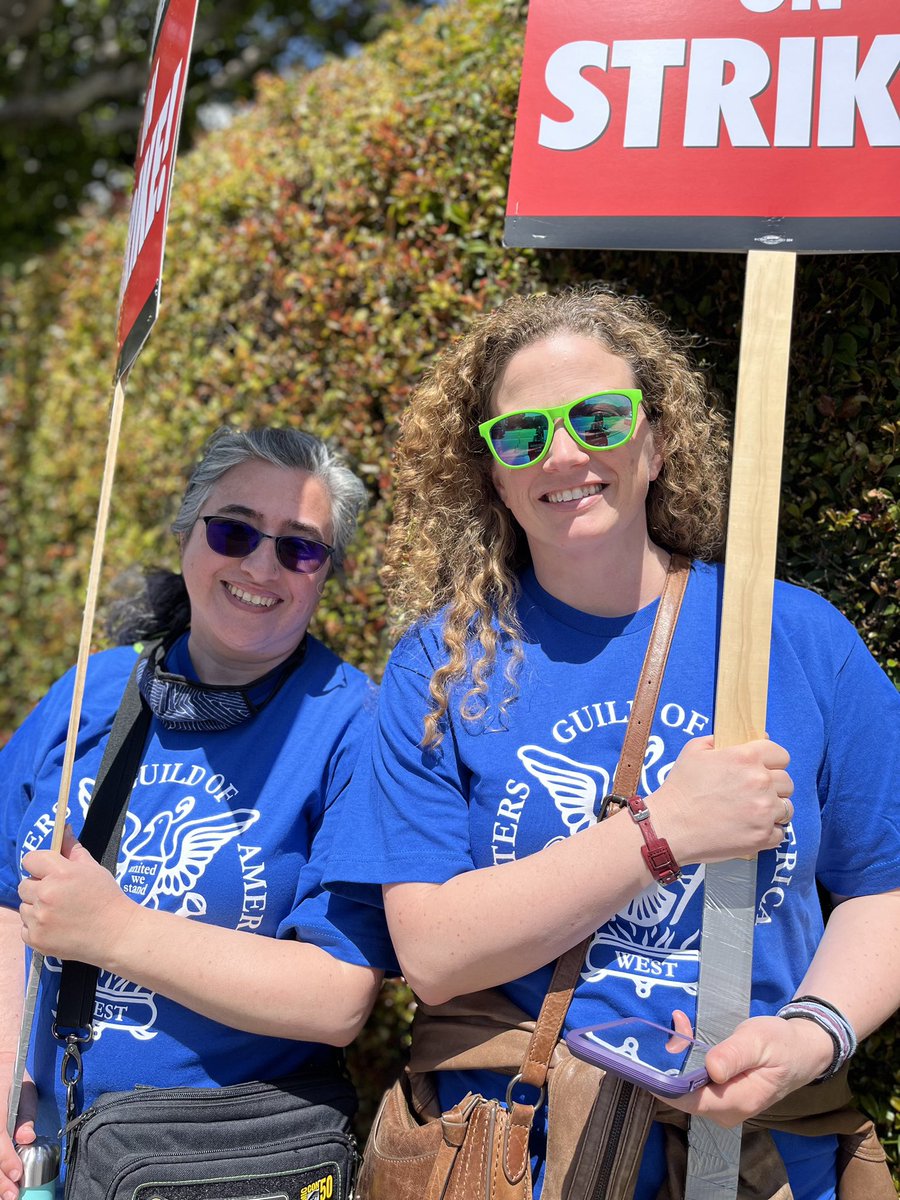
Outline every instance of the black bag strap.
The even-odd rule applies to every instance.
[[[108,738],[79,841],[101,865],[114,874],[130,794],[141,762],[152,713],[140,694],[137,677],[141,662],[154,647],[154,643],[145,647],[130,676]],[[54,1033],[63,1041],[67,1030],[90,1031],[99,969],[95,966],[67,959],[62,965]]]

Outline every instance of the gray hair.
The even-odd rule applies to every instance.
[[[306,432],[284,428],[257,428],[244,431],[222,426],[209,438],[192,473],[172,529],[182,542],[198,519],[201,510],[217,480],[229,469],[252,459],[262,460],[284,468],[305,470],[323,481],[331,497],[334,551],[332,563],[340,567],[346,548],[356,532],[357,522],[368,501],[364,485],[325,442]],[[133,568],[115,580],[113,589],[116,594],[107,607],[106,631],[113,644],[126,644],[177,633],[189,627],[191,615],[189,599],[181,573],[159,568],[143,571]]]
[[[323,482],[331,497],[334,551],[333,564],[340,567],[346,549],[355,534],[359,518],[367,503],[366,487],[331,447],[321,439],[304,431],[287,428],[254,428],[243,430],[220,426],[205,443],[200,460],[191,475],[172,529],[181,540],[191,531],[215,483],[231,468],[253,459],[266,461],[279,467],[305,470]]]

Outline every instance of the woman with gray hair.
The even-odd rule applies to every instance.
[[[171,529],[181,544],[194,527],[213,487],[225,472],[253,458],[282,468],[303,470],[319,478],[330,493],[332,509],[333,543],[329,557],[330,568],[341,567],[346,549],[355,534],[358,520],[366,505],[365,486],[323,440],[303,431],[280,428],[256,428],[245,431],[223,426],[212,435],[192,473]],[[189,623],[190,605],[182,574],[170,571],[156,570],[143,573],[140,588],[111,605],[107,631],[118,645],[154,637]]]
[[[334,1050],[353,1039],[370,1011],[389,954],[381,920],[368,908],[329,897],[321,887],[322,864],[339,804],[371,717],[373,689],[367,678],[306,632],[329,572],[343,557],[365,503],[365,487],[322,441],[294,429],[220,429],[210,438],[189,482],[173,529],[179,540],[182,571],[155,575],[143,599],[118,610],[119,640],[158,639],[138,668],[138,687],[152,716],[123,831],[115,879],[76,841],[122,692],[136,662],[136,647],[122,644],[90,659],[62,851],[48,850],[73,687],[73,671],[54,685],[0,755],[0,1006],[7,1017],[21,1004],[22,943],[49,957],[42,993],[16,1134],[19,1145],[31,1142],[39,1102],[38,1126],[53,1131],[64,1126],[65,1099],[58,1066],[63,1047],[51,1036],[61,959],[99,966],[91,1051],[85,1055],[83,1109],[100,1093],[144,1086],[206,1087],[277,1078],[299,1070],[337,1069]],[[0,1197],[15,1197],[21,1160],[5,1132],[0,1135]],[[0,1095],[7,1096],[16,1028],[7,1020],[0,1040]]]

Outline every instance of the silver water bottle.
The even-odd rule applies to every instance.
[[[49,1138],[37,1137],[33,1143],[17,1147],[17,1152],[23,1164],[23,1174],[20,1184],[20,1200],[54,1200],[60,1164],[60,1147],[59,1142]]]

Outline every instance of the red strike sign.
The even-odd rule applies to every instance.
[[[894,0],[582,0],[530,0],[504,239],[508,245],[741,250],[768,247],[797,251],[899,250],[900,244],[900,6]]]
[[[157,18],[156,40],[151,59],[150,77],[138,146],[127,243],[120,291],[117,335],[118,357],[116,381],[129,371],[157,318],[170,195],[180,122],[198,0],[161,0]]]

